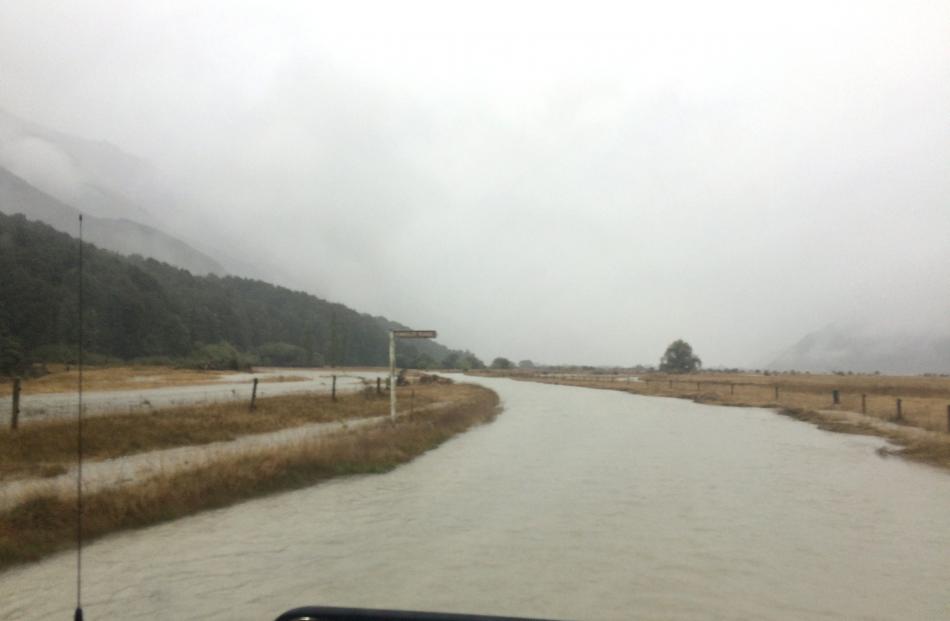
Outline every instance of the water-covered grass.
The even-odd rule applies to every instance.
[[[377,425],[339,432],[295,443],[254,449],[185,471],[158,475],[137,484],[90,494],[84,498],[84,536],[88,541],[116,531],[147,526],[209,509],[218,508],[257,496],[303,487],[341,475],[385,472],[437,446],[451,437],[475,425],[492,420],[498,411],[498,396],[488,389],[469,385],[433,387],[441,399],[429,408]],[[37,559],[70,546],[75,539],[76,497],[38,494],[0,515],[0,568]],[[365,407],[376,407],[373,401],[366,401]],[[415,387],[417,400],[422,387]]]
[[[131,389],[139,389],[201,384],[212,384],[228,373],[223,371],[184,369],[166,366],[120,365],[118,366],[87,366],[84,370],[83,377],[84,389],[90,391],[101,391]],[[22,379],[22,395],[72,392],[76,390],[78,383],[78,368],[74,365],[50,364],[48,374],[33,378]],[[12,394],[12,378],[0,376],[0,397]]]
[[[773,408],[786,415],[816,424],[825,430],[885,437],[901,448],[887,452],[950,469],[950,421],[947,416],[950,403],[950,377],[813,374],[769,374],[703,373],[672,375],[653,373],[644,375],[637,382],[621,381],[608,374],[576,374],[551,376],[541,373],[516,372],[510,375],[517,379],[623,391],[637,394],[690,399],[697,402],[722,405]],[[901,399],[901,417],[897,418],[897,399]],[[838,404],[833,403],[833,390],[838,390]]]
[[[370,389],[365,395],[347,394],[334,401],[326,394],[298,394],[258,399],[255,411],[250,411],[246,400],[183,406],[143,413],[103,415],[86,418],[84,422],[84,454],[87,459],[100,460],[166,448],[231,440],[240,436],[267,432],[314,423],[337,421],[386,415],[389,407],[387,395],[376,396]],[[23,424],[17,431],[0,429],[0,479],[24,475],[51,476],[62,473],[76,458],[76,421],[60,419]],[[412,387],[416,406],[424,406],[442,398],[438,386]]]

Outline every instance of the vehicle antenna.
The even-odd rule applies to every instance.
[[[78,399],[77,422],[77,475],[76,548],[77,571],[76,576],[76,609],[74,615],[74,621],[83,621],[83,611],[81,606],[82,580],[82,552],[83,536],[82,519],[83,515],[82,478],[83,452],[83,331],[83,241],[82,228],[83,218],[80,213],[79,218],[78,290],[78,310],[79,314],[78,335]]]

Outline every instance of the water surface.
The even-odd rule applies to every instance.
[[[102,540],[89,548],[85,557],[87,619],[271,619],[284,609],[305,604],[350,605],[542,616],[570,619],[950,619],[950,477],[943,471],[875,455],[880,439],[828,433],[762,409],[718,407],[608,391],[478,378],[501,394],[506,410],[494,423],[468,432],[392,473],[337,481]],[[67,618],[73,604],[74,558],[64,555],[0,576],[0,619]]]

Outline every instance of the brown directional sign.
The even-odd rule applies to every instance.
[[[396,338],[415,338],[419,339],[424,338],[436,338],[437,334],[436,330],[394,330],[393,333]]]

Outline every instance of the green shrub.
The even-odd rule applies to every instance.
[[[305,366],[308,362],[308,353],[304,348],[285,342],[269,342],[257,348],[256,352],[261,364],[272,366]]]
[[[186,366],[209,370],[248,370],[256,361],[255,357],[238,351],[233,345],[224,340],[214,344],[200,345],[193,350],[188,359]]]

